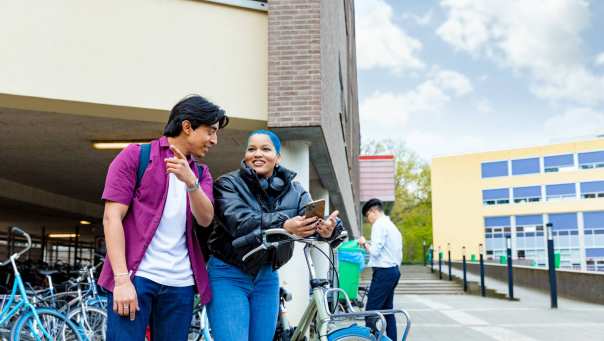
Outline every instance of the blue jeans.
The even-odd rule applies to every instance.
[[[387,268],[373,268],[373,272],[367,299],[366,310],[384,310],[393,309],[393,298],[395,288],[400,278],[400,271],[398,266]],[[394,315],[385,315],[387,325],[386,328],[386,335],[392,340],[397,340],[397,335],[396,320]],[[375,328],[376,319],[372,318],[366,318],[367,324],[370,328]]]
[[[152,341],[174,341],[187,340],[188,332],[192,317],[194,286],[180,287],[165,286],[142,277],[134,277],[133,282],[136,292],[140,310],[136,312],[135,320],[131,321],[129,316],[123,317],[113,311],[113,295],[108,295],[108,305],[107,330],[106,337],[108,341],[140,341],[145,340],[146,327],[150,324]]]
[[[263,341],[272,340],[276,327],[279,305],[279,284],[278,273],[269,265],[264,265],[255,277],[245,273],[235,266],[226,263],[215,257],[211,257],[208,262],[209,280],[213,295],[211,300],[207,307],[209,321],[214,341],[235,341]]]

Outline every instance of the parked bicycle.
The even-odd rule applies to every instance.
[[[36,307],[29,298],[27,293],[16,263],[17,259],[30,250],[32,244],[30,235],[17,227],[11,227],[11,232],[25,237],[27,241],[26,248],[12,255],[6,260],[0,263],[0,266],[11,264],[14,276],[11,294],[2,296],[2,305],[0,315],[0,327],[5,328],[10,330],[10,341],[27,340],[86,340],[86,338],[75,324],[67,318],[64,314],[53,308],[46,308]]]
[[[283,229],[269,229],[261,232],[260,237],[262,241],[260,245],[249,252],[243,257],[244,261],[250,256],[259,251],[274,248],[283,243],[299,242],[305,244],[304,251],[312,291],[311,299],[297,327],[291,326],[287,318],[285,304],[288,299],[287,293],[281,292],[281,311],[279,315],[277,331],[273,340],[278,341],[300,341],[307,340],[306,335],[310,335],[310,340],[325,341],[361,341],[390,340],[385,334],[386,323],[384,315],[389,314],[401,314],[406,320],[402,341],[406,340],[411,324],[408,313],[400,309],[354,312],[347,295],[345,291],[339,288],[330,288],[328,279],[317,278],[313,261],[310,254],[311,248],[315,248],[326,257],[334,268],[331,258],[315,245],[319,240],[313,237],[302,238],[291,234]],[[329,298],[339,293],[345,297],[345,304],[349,307],[349,312],[331,312],[329,308]],[[342,326],[342,322],[365,318],[372,317],[379,319],[379,330],[375,331],[355,323],[347,326]],[[249,245],[257,240],[255,236],[246,235],[233,241],[233,247],[241,247]],[[348,236],[344,231],[336,240],[342,240]],[[277,236],[279,240],[271,242],[267,239]]]

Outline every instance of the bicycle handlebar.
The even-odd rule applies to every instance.
[[[11,232],[17,234],[21,235],[25,237],[27,241],[27,246],[22,250],[12,255],[6,260],[0,263],[0,266],[4,266],[8,264],[11,260],[11,258],[17,259],[22,255],[31,249],[32,243],[30,235],[17,226],[11,226],[10,228]]]
[[[342,231],[334,240],[320,240],[315,237],[301,237],[291,234],[282,228],[275,228],[261,231],[260,232],[261,239],[262,243],[257,247],[253,249],[244,255],[242,258],[243,262],[252,255],[262,250],[266,250],[272,247],[276,247],[280,244],[286,242],[298,242],[309,243],[318,241],[327,242],[331,243],[331,242],[342,239],[345,239],[348,235],[346,231]],[[284,240],[273,242],[267,241],[267,237],[272,235],[279,235],[287,237],[290,240]],[[247,235],[239,238],[247,237],[250,234]],[[234,245],[235,241],[233,241],[233,247]]]

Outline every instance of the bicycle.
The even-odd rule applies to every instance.
[[[213,340],[210,335],[210,328],[206,311],[205,306],[200,303],[197,296],[195,305],[193,311],[193,317],[189,328],[188,341],[211,341]]]
[[[0,313],[0,326],[4,326],[7,322],[16,317],[16,321],[10,330],[10,341],[29,340],[72,340],[83,341],[85,338],[78,329],[76,325],[64,315],[55,309],[51,308],[39,308],[32,304],[25,289],[24,283],[16,264],[16,260],[25,253],[31,249],[32,244],[30,235],[19,228],[13,226],[10,231],[15,234],[19,234],[25,237],[27,241],[26,248],[10,256],[8,260],[0,263],[0,267],[11,263],[14,275],[13,286],[10,295],[3,297],[2,305],[2,309]]]
[[[320,241],[314,237],[301,238],[291,234],[281,228],[264,230],[240,237],[233,241],[233,247],[243,247],[261,239],[261,244],[243,256],[243,261],[258,251],[276,247],[282,243],[300,242],[305,244],[304,252],[310,279],[310,286],[312,290],[311,299],[302,317],[298,326],[291,326],[283,309],[279,315],[278,328],[273,341],[300,341],[307,340],[305,334],[309,334],[311,340],[324,341],[361,341],[390,340],[385,335],[385,314],[400,314],[405,317],[406,323],[402,340],[406,340],[411,325],[411,321],[407,312],[401,309],[354,312],[349,299],[345,291],[339,288],[329,288],[329,280],[317,278],[314,268],[314,264],[310,255],[310,250],[314,247],[327,257],[334,268],[332,260],[319,248],[313,244]],[[346,320],[363,319],[367,317],[377,318],[381,321],[380,328],[375,336],[370,328],[357,325],[356,323],[346,327],[336,326],[336,324]],[[333,294],[343,295],[350,312],[330,312],[329,307],[329,297]],[[271,236],[287,237],[287,238],[271,242],[267,240]],[[283,307],[288,298],[282,291],[280,302]],[[347,237],[348,233],[344,232],[335,240],[340,241]]]

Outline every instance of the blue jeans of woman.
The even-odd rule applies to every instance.
[[[235,266],[226,263],[215,257],[211,257],[208,262],[208,269],[210,284],[213,295],[207,309],[210,326],[214,340],[219,341],[228,341],[232,340],[243,341],[261,341],[272,340],[276,327],[279,303],[279,284],[278,273],[269,265],[264,265],[255,277],[245,273]]]

